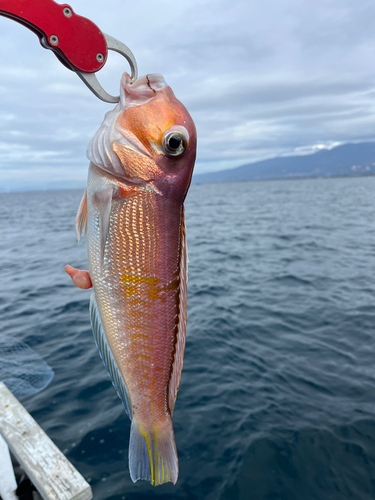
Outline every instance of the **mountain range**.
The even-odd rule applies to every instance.
[[[303,155],[278,157],[244,165],[236,168],[201,174],[194,175],[192,183],[221,182],[233,182],[240,181],[303,178],[369,175],[375,175],[375,142],[363,142],[340,145],[331,149],[322,149],[310,154]]]

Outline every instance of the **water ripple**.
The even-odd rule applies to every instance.
[[[195,499],[200,500],[312,500],[373,499],[375,495],[375,371],[374,367],[375,279],[374,178],[357,178],[204,185],[192,186],[186,204],[189,251],[189,295],[187,343],[183,374],[174,416],[176,438],[180,462],[180,477],[176,486],[166,485],[156,489],[145,483],[132,484],[128,474],[127,457],[130,425],[99,357],[90,330],[88,310],[89,292],[74,289],[63,271],[65,264],[87,267],[85,243],[77,244],[73,220],[82,193],[73,191],[0,195],[2,289],[0,293],[1,332],[28,344],[53,368],[56,377],[45,391],[26,400],[25,405],[60,448],[91,483],[97,500]]]

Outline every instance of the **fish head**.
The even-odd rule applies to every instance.
[[[183,201],[190,184],[195,161],[197,136],[194,123],[189,113],[160,75],[146,75],[131,83],[130,77],[126,72],[122,77],[119,103],[114,110],[108,113],[100,128],[88,146],[88,157],[97,166],[122,181],[148,189],[154,189],[162,195]]]

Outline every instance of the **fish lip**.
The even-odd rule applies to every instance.
[[[149,74],[139,77],[135,82],[131,82],[131,78],[128,73],[125,72],[122,77],[120,88],[120,97],[122,106],[124,110],[145,104],[157,96],[164,88],[168,86],[164,78],[161,74]]]

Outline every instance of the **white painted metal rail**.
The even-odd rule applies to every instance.
[[[0,433],[7,443],[10,449],[44,500],[89,500],[93,497],[91,487],[45,433],[22,405],[7,388],[4,383],[0,382]]]
[[[17,500],[17,497],[15,493],[17,486],[16,480],[14,474],[13,467],[7,444],[0,434],[0,496],[2,500]]]

